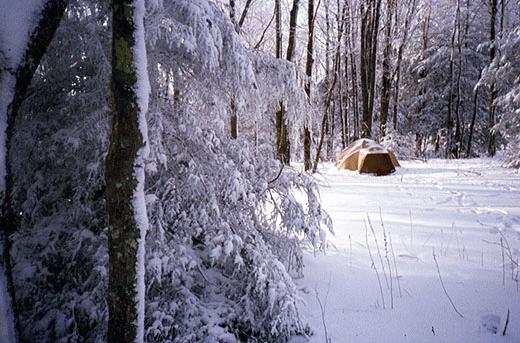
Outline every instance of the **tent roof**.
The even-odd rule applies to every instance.
[[[357,170],[361,173],[375,173],[378,175],[385,175],[395,171],[395,167],[400,166],[394,153],[390,150],[370,139],[359,139],[352,143],[339,154],[336,159],[336,166],[341,169]]]

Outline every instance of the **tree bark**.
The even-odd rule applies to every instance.
[[[316,173],[318,165],[324,140],[325,128],[327,121],[328,113],[330,108],[332,97],[338,77],[338,71],[340,60],[340,52],[341,42],[346,13],[346,7],[344,7],[342,12],[341,19],[341,28],[338,33],[335,51],[333,67],[333,76],[332,80],[325,97],[320,134],[317,150],[314,162],[312,169],[312,173]]]
[[[460,0],[457,0],[457,5],[456,14],[454,19],[452,32],[451,39],[451,49],[449,61],[449,79],[450,77],[449,86],[448,103],[446,123],[447,131],[447,138],[448,140],[446,150],[446,157],[448,158],[452,156],[453,152],[453,97],[454,69],[455,40],[457,31],[457,25],[459,20],[460,6]]]
[[[381,82],[380,109],[380,139],[384,137],[386,133],[387,120],[388,116],[390,100],[391,77],[390,72],[390,61],[391,43],[390,39],[392,22],[393,8],[393,0],[387,0],[386,17],[387,15],[385,30],[385,44],[383,54]]]
[[[471,155],[471,150],[472,140],[476,118],[477,113],[478,109],[478,95],[480,86],[476,86],[474,90],[473,99],[473,111],[472,118],[469,130],[468,142],[467,147],[466,154],[466,158],[469,158]],[[479,70],[479,76],[477,81],[477,85],[480,81],[482,70]]]
[[[109,229],[108,239],[109,247],[109,277],[107,299],[109,317],[108,322],[108,342],[142,342],[144,333],[144,246],[147,227],[146,206],[144,200],[144,166],[147,150],[145,113],[148,106],[147,102],[146,87],[142,85],[147,79],[144,33],[144,0],[112,0],[112,73],[111,84],[112,106],[112,128],[108,153],[105,166],[106,195]]]
[[[298,14],[300,0],[293,0],[292,7],[290,13],[289,34],[287,51],[286,58],[287,60],[292,62],[294,57],[294,53],[296,46],[296,30]]]
[[[488,103],[488,156],[494,156],[496,152],[495,141],[495,133],[493,132],[493,128],[495,124],[495,108],[494,103],[496,95],[496,87],[494,82],[490,85],[490,89]],[[489,0],[490,11],[489,32],[489,41],[490,45],[489,60],[489,65],[491,66],[495,58],[496,54],[496,30],[497,0]]]
[[[458,18],[457,23],[457,40],[458,62],[457,70],[456,89],[457,92],[456,95],[457,102],[455,104],[455,117],[456,121],[455,134],[455,143],[453,147],[453,154],[455,158],[459,158],[462,150],[463,121],[462,116],[463,115],[460,111],[460,106],[462,102],[461,95],[462,93],[461,88],[462,66],[462,46],[461,27],[462,29],[461,21],[460,0],[457,0],[457,14]]]
[[[246,0],[243,11],[242,11],[238,24],[239,28],[242,28],[246,18],[252,2],[252,0]]]
[[[361,24],[360,49],[361,59],[360,63],[361,73],[362,103],[363,107],[362,118],[362,137],[368,138],[372,136],[372,118],[374,101],[376,62],[376,52],[377,46],[379,25],[381,0],[369,0],[361,3]]]
[[[231,139],[237,139],[238,128],[238,124],[237,107],[234,98],[235,91],[233,88],[230,103],[230,133]],[[236,7],[235,0],[229,0],[230,14],[230,18],[235,30],[239,34],[240,32],[240,27],[236,21]]]
[[[283,164],[290,164],[290,149],[289,144],[288,129],[285,117],[286,110],[283,102],[279,102],[279,108],[276,112],[275,118],[276,134],[276,156]],[[275,47],[276,53],[275,51],[276,58],[282,58],[282,25],[281,21],[282,17],[281,10],[281,0],[275,0],[275,24],[276,28]]]
[[[308,0],[307,22],[308,26],[308,36],[306,52],[306,67],[305,69],[307,78],[304,85],[304,89],[310,101],[311,97],[311,83],[313,63],[314,62],[313,55],[314,24],[314,0]],[[309,127],[309,114],[305,112],[304,123],[304,170],[307,171],[311,170],[312,166],[311,157],[311,137]]]
[[[238,123],[237,110],[236,105],[234,100],[231,100],[230,105],[231,114],[230,119],[230,135],[232,139],[237,139],[238,135]]]
[[[351,105],[353,117],[353,140],[357,140],[360,136],[359,113],[359,96],[358,79],[358,75],[356,61],[354,54],[352,43],[355,40],[354,33],[351,26],[351,21],[353,17],[351,11],[349,0],[345,1],[346,10],[348,14],[348,19],[346,23],[347,46],[349,53],[351,76],[350,80],[351,82],[352,90]]]

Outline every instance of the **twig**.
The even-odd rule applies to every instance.
[[[397,268],[396,260],[394,251],[391,237],[391,233],[389,231],[388,237],[389,235],[389,239],[390,247],[392,255],[394,267],[397,282],[399,293],[399,297],[402,298],[402,293],[400,283],[399,274]]]
[[[269,183],[267,184],[271,184],[275,182],[281,175],[285,165],[285,163],[281,163],[281,167],[278,173],[275,178],[267,182]]]
[[[385,303],[384,298],[383,291],[379,274],[371,252],[369,243],[368,238],[368,228],[365,220],[363,217],[363,220],[365,228],[365,235],[367,247],[372,265],[375,271],[377,278],[379,286],[381,298],[382,300],[383,309],[385,309]]]
[[[435,253],[435,251],[433,248],[433,258],[435,262],[437,269],[438,274],[440,282],[444,292],[453,308],[458,315],[462,318],[463,318],[463,316],[458,310],[454,304],[446,289],[442,279],[438,263]]]
[[[367,212],[367,219],[372,233],[374,238],[377,250],[378,255],[382,268],[383,273],[385,280],[387,288],[388,289],[389,288],[389,284],[388,279],[386,275],[386,272],[383,260],[381,255],[379,246],[376,234],[372,224],[369,216]]]
[[[502,332],[502,336],[505,336],[506,334],[507,329],[508,327],[510,316],[510,310],[509,307],[507,312],[505,324]]]
[[[505,257],[504,248],[503,239],[501,236],[500,241],[501,250],[502,258],[502,277],[503,275],[502,281],[502,285],[505,286]]]
[[[388,242],[385,228],[382,216],[381,208],[379,208],[380,219],[383,233],[384,244],[385,252],[385,259],[386,259],[389,271],[390,286],[391,304],[391,309],[395,308],[394,307],[393,292],[393,284],[391,267],[390,260],[388,256]]]
[[[319,293],[316,287],[315,288],[315,296],[317,300],[320,307],[322,322],[324,329],[325,338],[325,342],[328,343],[332,340],[328,337],[328,332],[325,318],[326,310],[326,306],[329,293],[331,284],[331,277],[329,274],[329,281],[328,283],[327,292],[325,296],[324,303],[322,303],[320,297],[319,298]]]
[[[501,242],[501,245],[504,250],[505,247],[505,251],[508,258],[510,260],[512,272],[512,278],[514,281],[514,272],[515,268],[518,269],[519,267],[518,261],[515,261],[515,260],[512,253],[507,239],[502,231],[498,231],[501,236],[501,240],[503,240],[503,242]]]

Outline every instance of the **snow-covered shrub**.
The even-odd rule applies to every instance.
[[[222,140],[213,131],[200,129],[193,122],[177,134],[169,148],[167,165],[161,167],[150,188],[156,193],[149,200],[152,227],[148,239],[148,300],[147,317],[149,321],[147,336],[150,341],[164,342],[175,331],[177,342],[200,341],[204,336],[218,338],[227,332],[238,338],[257,337],[262,341],[285,340],[292,334],[305,331],[305,327],[297,312],[298,301],[293,283],[284,266],[292,265],[294,269],[302,267],[293,261],[301,261],[300,240],[305,239],[312,244],[317,242],[320,217],[328,222],[328,217],[322,213],[316,198],[316,186],[309,178],[286,168],[275,182],[277,165],[270,157],[255,156],[250,149],[240,147],[248,142]],[[306,207],[294,200],[293,189],[302,190],[307,196]]]
[[[418,151],[416,146],[415,135],[411,134],[411,133],[404,135],[395,130],[388,130],[387,134],[383,138],[381,141],[381,145],[382,145],[386,148],[391,149],[395,153],[398,158],[403,160],[412,159],[421,156],[421,151]]]
[[[242,96],[241,111],[248,110],[248,118],[238,120],[254,120],[248,124],[256,129],[255,134],[269,139],[274,127],[266,115],[273,117],[279,102],[283,100],[295,113],[304,103],[303,93],[294,80],[294,70],[290,64],[242,48],[228,18],[213,4],[202,0],[190,2],[173,1],[154,11],[154,22],[162,22],[161,16],[177,20],[169,23],[173,32],[184,25],[194,28],[181,42],[192,42],[189,55],[182,46],[155,54],[156,50],[167,44],[171,37],[165,36],[171,29],[154,23],[148,33],[154,43],[150,47],[151,78],[158,81],[152,95],[154,101],[149,114],[153,159],[150,163],[150,188],[153,192],[149,205],[152,228],[148,237],[147,339],[162,342],[174,339],[179,342],[209,340],[233,341],[237,340],[284,341],[293,334],[305,331],[305,326],[297,311],[299,301],[287,267],[301,273],[301,243],[318,243],[322,223],[330,227],[330,221],[319,205],[316,185],[310,178],[287,167],[278,175],[280,167],[270,153],[264,153],[246,139],[252,135],[240,135],[237,141],[226,137],[229,102]],[[167,91],[173,84],[175,100],[161,97],[161,89]],[[216,53],[206,55],[208,41]],[[305,201],[301,204],[296,198],[303,194]],[[169,79],[159,77],[164,74],[170,75]]]
[[[317,246],[321,230],[331,229],[331,222],[320,206],[317,186],[311,178],[287,167],[282,170],[270,154],[263,153],[246,138],[229,140],[225,124],[229,117],[229,101],[234,98],[242,111],[248,111],[267,141],[272,127],[265,114],[272,115],[278,101],[283,100],[297,113],[302,91],[294,80],[294,68],[290,64],[243,49],[227,17],[218,6],[207,0],[148,2],[150,13],[146,20],[149,70],[152,91],[148,115],[151,156],[148,162],[146,195],[150,221],[147,243],[146,338],[148,342],[280,341],[308,329],[298,313],[299,298],[289,272],[302,273],[302,245]],[[108,141],[110,110],[109,94],[110,40],[108,3],[75,0],[71,4],[33,82],[27,99],[16,122],[10,158],[14,174],[14,207],[20,214],[21,226],[13,237],[13,256],[17,307],[24,341],[102,341],[106,338],[107,236],[103,170]]]
[[[496,59],[489,71],[487,76],[498,83],[499,87],[505,90],[502,96],[497,97],[496,103],[502,108],[503,112],[502,116],[495,129],[503,135],[507,143],[504,153],[506,160],[506,166],[516,168],[520,168],[520,70],[520,56],[518,52],[520,49],[520,28],[515,28],[509,35],[502,40],[499,48],[500,52],[500,56]]]
[[[104,335],[107,316],[105,301],[107,270],[106,222],[103,177],[104,156],[108,146],[109,106],[108,102],[110,66],[109,59],[109,31],[96,24],[98,7],[77,1],[71,3],[67,17],[63,21],[37,73],[15,124],[10,156],[14,179],[14,206],[19,214],[20,226],[14,235],[12,255],[17,308],[23,341],[39,342],[97,341]],[[81,13],[89,8],[91,16],[83,17]]]

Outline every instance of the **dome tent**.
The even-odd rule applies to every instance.
[[[395,171],[395,168],[400,166],[398,161],[393,151],[385,148],[371,139],[359,139],[352,143],[339,154],[336,159],[336,166],[340,169],[358,170],[361,173],[372,173],[378,175],[378,176],[387,175]]]

